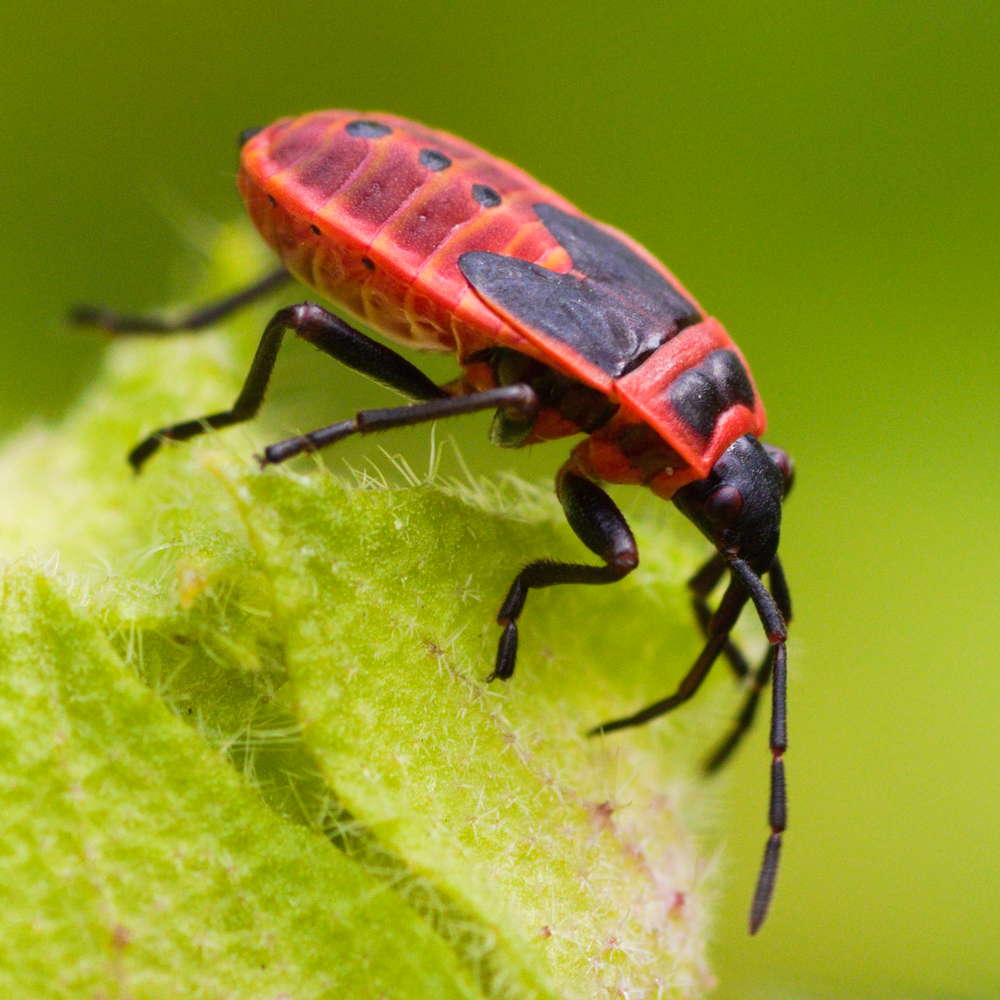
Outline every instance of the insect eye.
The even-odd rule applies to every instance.
[[[705,499],[704,507],[706,514],[711,521],[720,525],[731,525],[735,523],[743,506],[743,498],[739,490],[735,487],[723,484]]]
[[[781,473],[784,484],[784,492],[786,496],[789,492],[794,482],[795,474],[794,465],[788,453],[781,449],[771,445],[765,445],[768,456]]]

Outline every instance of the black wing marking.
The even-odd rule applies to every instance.
[[[568,214],[548,204],[538,203],[533,206],[536,213],[553,236],[569,253],[576,270],[628,299],[635,307],[652,314],[665,323],[674,322],[676,327],[671,335],[703,318],[697,309],[685,298],[657,271],[617,238],[585,218]]]
[[[632,314],[603,288],[580,280],[571,275],[562,275],[527,261],[488,252],[472,251],[460,256],[459,265],[466,278],[483,297],[495,303],[528,326],[566,343],[594,365],[614,376],[620,375],[625,361],[644,348]]]
[[[463,274],[481,296],[528,326],[563,342],[612,377],[620,377],[682,329],[702,319],[698,311],[668,281],[619,240],[587,220],[541,202],[533,208],[553,237],[566,249],[582,279],[570,274],[560,274],[522,259],[481,251],[466,252],[458,260]]]

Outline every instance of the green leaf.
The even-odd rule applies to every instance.
[[[0,687],[0,758],[3,762],[4,848],[0,869],[4,961],[0,967],[0,993],[8,997],[329,996],[333,991],[352,996],[470,997],[479,995],[458,957],[420,916],[357,860],[331,848],[322,832],[284,821],[215,750],[168,711],[157,694],[134,676],[97,627],[43,575],[21,568],[5,577]]]
[[[265,315],[258,310],[218,333],[116,342],[99,378],[58,427],[26,429],[0,452],[0,478],[12,485],[0,502],[0,542],[7,557],[0,638],[0,765],[6,826],[0,860],[0,993],[21,997],[488,997],[699,996],[712,981],[705,964],[712,861],[702,842],[712,804],[696,765],[718,728],[721,702],[709,694],[681,715],[644,729],[588,741],[588,726],[662,696],[697,648],[682,583],[695,558],[640,513],[634,519],[645,562],[627,581],[610,588],[557,588],[530,596],[517,674],[509,684],[484,684],[498,635],[493,616],[513,573],[528,557],[580,558],[581,550],[550,495],[521,483],[448,483],[408,472],[344,481],[314,463],[259,473],[249,460],[248,437],[267,442],[267,412],[256,425],[164,450],[136,480],[121,457],[152,426],[222,408],[236,394]],[[236,231],[222,238],[209,291],[235,282],[246,247]]]

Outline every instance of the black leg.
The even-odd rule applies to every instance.
[[[68,317],[70,322],[75,325],[98,328],[105,332],[117,335],[160,334],[201,330],[291,281],[289,273],[282,267],[269,272],[252,284],[222,299],[207,304],[174,319],[123,314],[103,307],[83,305],[72,308]]]
[[[499,407],[512,408],[522,417],[529,418],[538,410],[538,397],[528,384],[516,384],[458,396],[447,396],[408,406],[360,411],[355,416],[309,433],[281,441],[267,447],[259,460],[262,467],[283,462],[303,452],[312,452],[355,434],[366,434]]]
[[[717,609],[710,619],[707,631],[708,639],[698,658],[681,681],[674,693],[629,716],[607,721],[593,728],[587,735],[596,735],[642,724],[668,712],[689,699],[695,694],[727,642],[729,634],[748,598],[747,590],[735,579],[729,585]]]
[[[774,593],[769,592],[751,566],[739,557],[725,556],[732,579],[717,609],[710,619],[706,646],[673,695],[653,704],[631,716],[610,721],[594,728],[589,736],[647,722],[676,707],[694,694],[725,645],[729,634],[747,600],[752,600],[771,647],[765,661],[753,675],[752,687],[732,732],[708,761],[713,770],[728,757],[752,721],[760,691],[772,679],[772,711],[769,743],[772,755],[768,819],[771,831],[767,841],[751,905],[749,928],[751,935],[759,930],[767,914],[776,881],[783,835],[787,825],[787,801],[783,757],[787,747],[786,654],[787,618],[791,611],[789,591],[780,563],[775,560],[770,571]],[[706,585],[716,570],[711,560],[694,576],[695,586]]]
[[[311,303],[302,303],[278,311],[266,327],[239,396],[231,409],[161,428],[140,442],[129,455],[129,460],[136,472],[158,448],[163,440],[186,440],[212,429],[222,428],[253,418],[261,405],[284,334],[290,330],[336,360],[411,398],[426,400],[446,398],[446,393],[413,365],[394,351],[354,329],[338,317]]]
[[[725,558],[716,552],[688,581],[688,588],[692,593],[692,606],[695,617],[704,636],[708,638],[708,631],[712,613],[706,600],[726,570]],[[745,656],[730,639],[723,648],[723,654],[736,676],[741,679],[750,674],[750,668]]]
[[[510,678],[514,671],[518,644],[517,620],[522,612],[529,589],[567,583],[603,584],[618,581],[638,565],[637,549],[631,530],[620,511],[608,495],[593,482],[563,468],[557,478],[557,492],[571,527],[584,544],[605,562],[604,566],[560,563],[544,560],[531,562],[518,573],[509,590],[498,615],[498,622],[504,629],[498,647],[495,667],[488,680]]]
[[[770,646],[760,666],[752,673],[749,687],[746,693],[743,704],[729,732],[716,748],[706,759],[703,766],[706,773],[715,773],[727,762],[753,724],[761,694],[770,681],[775,651],[778,647]]]

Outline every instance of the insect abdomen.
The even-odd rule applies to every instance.
[[[422,348],[474,350],[500,333],[497,317],[481,305],[458,268],[458,256],[471,248],[509,253],[563,270],[569,259],[530,207],[540,199],[568,207],[567,203],[514,167],[454,137],[391,116],[342,111],[323,111],[280,121],[250,138],[243,148],[239,185],[254,222],[295,276],[394,339]],[[509,332],[506,341],[517,341],[517,335]]]

